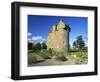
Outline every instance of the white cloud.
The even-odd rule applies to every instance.
[[[34,36],[33,35],[32,40],[38,40],[43,38],[40,36]]]
[[[32,39],[28,38],[28,42],[32,43],[33,42]]]
[[[41,36],[32,36],[34,37],[30,36],[32,37],[28,37],[28,42],[33,43],[41,43],[45,42],[45,44],[47,40],[43,37]]]
[[[32,42],[37,43],[39,42],[40,43],[46,42],[46,39],[41,36],[33,36],[31,39]]]
[[[28,33],[28,36],[31,36],[32,34],[33,33]]]
[[[41,36],[34,36],[33,35],[32,40],[40,40],[45,41],[46,39]]]
[[[44,41],[39,42],[42,44],[43,42]]]

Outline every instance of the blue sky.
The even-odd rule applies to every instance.
[[[61,19],[65,22],[64,23],[69,25],[71,29],[70,36],[69,35],[70,39],[70,45],[72,45],[73,41],[75,41],[77,36],[82,35],[84,40],[86,43],[87,46],[87,35],[88,37],[87,32],[88,32],[87,30],[88,26],[87,28],[88,24],[88,18],[86,17],[77,17],[63,16],[50,16],[36,15],[28,15],[28,41],[31,42],[37,43],[38,42],[42,43],[43,42],[47,42],[47,39],[48,33],[53,24],[59,25],[58,24]]]

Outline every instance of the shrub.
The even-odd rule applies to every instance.
[[[29,43],[28,41],[28,50],[32,50],[32,43]]]
[[[32,65],[30,64],[35,63],[37,62],[37,57],[35,55],[29,54],[28,57],[28,64]]]
[[[52,57],[54,54],[53,55],[54,51],[50,48],[51,49],[47,50],[46,54],[50,57]]]
[[[75,61],[76,64],[81,64],[81,63],[80,59],[76,59],[76,63]]]
[[[41,46],[42,49],[47,49],[47,47],[46,43],[42,43]]]
[[[39,52],[39,56],[40,56],[44,59],[50,59],[51,58],[48,53],[44,52]]]
[[[52,54],[52,50],[53,49],[49,48],[48,53]]]

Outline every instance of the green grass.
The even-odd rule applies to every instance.
[[[76,52],[68,52],[68,56],[69,55],[73,56],[76,60],[76,64],[83,64],[87,63],[88,55],[87,51],[78,51]]]
[[[37,59],[36,55],[32,54],[29,54],[28,57],[28,64],[36,63]]]
[[[49,50],[51,51],[47,50],[43,50],[41,51],[28,53],[28,64],[31,64],[29,65],[36,63],[40,60],[43,60],[50,59],[54,56],[63,56],[68,57],[66,56],[71,56],[76,59],[76,62],[74,63],[78,64],[82,64],[87,63],[88,56],[87,51],[80,51],[82,52],[78,51],[74,51],[64,52],[57,52],[53,51]]]
[[[47,59],[50,59],[51,57],[51,56],[47,51],[39,52],[41,51],[37,52],[34,52],[28,53],[28,64],[30,65],[38,62],[39,61]]]
[[[44,59],[50,59],[51,58],[49,54],[46,52],[39,52],[38,55],[42,57]]]

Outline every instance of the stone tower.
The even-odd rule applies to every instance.
[[[53,25],[52,28],[51,28],[49,33],[48,34],[47,48],[47,49],[51,49],[55,51],[68,51],[69,45],[69,37],[70,27],[69,26],[65,24],[63,20],[60,20],[59,24],[57,25]]]

